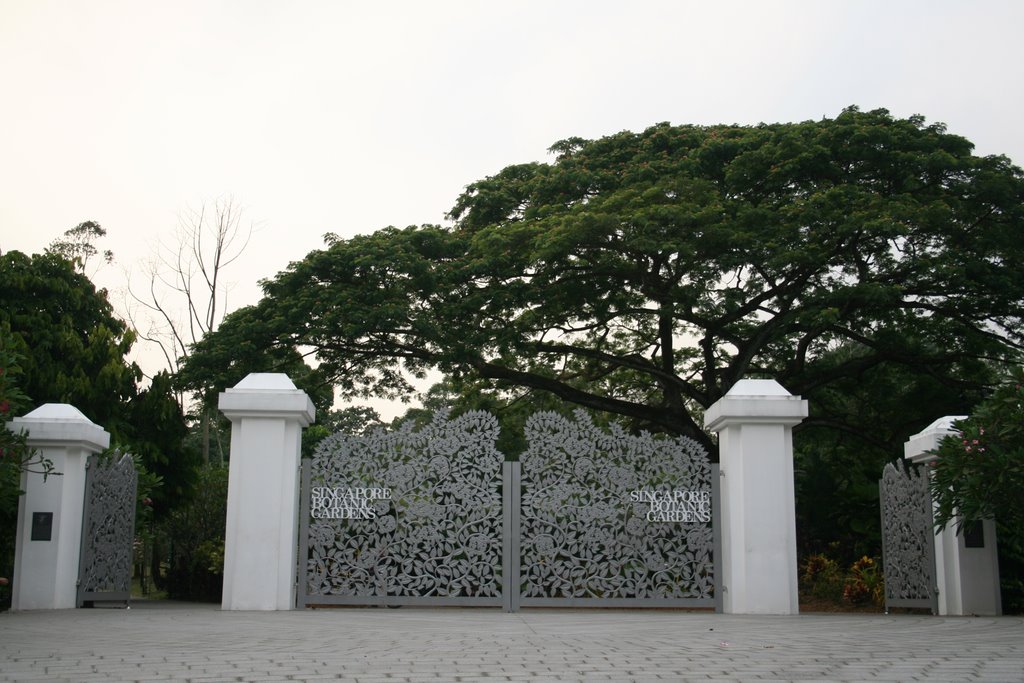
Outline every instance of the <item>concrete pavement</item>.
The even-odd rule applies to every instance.
[[[337,680],[364,683],[461,682],[682,681],[1024,681],[1024,618],[976,618],[893,615],[810,614],[790,617],[756,617],[660,610],[526,610],[513,614],[487,609],[340,609],[291,612],[221,612],[216,606],[137,603],[132,610],[102,609],[0,614],[0,681],[314,681]]]

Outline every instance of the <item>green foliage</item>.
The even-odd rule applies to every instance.
[[[47,247],[46,252],[55,254],[68,261],[75,263],[80,270],[84,271],[89,260],[99,253],[106,264],[113,263],[113,252],[105,249],[101,254],[94,244],[95,241],[105,236],[107,231],[94,221],[85,221],[66,231],[63,237],[55,240]]]
[[[838,542],[837,559],[847,565],[863,555],[877,555],[881,546],[881,532],[878,511],[878,480],[885,464],[902,451],[903,443],[941,415],[965,413],[983,397],[980,392],[957,378],[968,377],[990,384],[996,381],[990,369],[965,360],[951,365],[944,377],[915,373],[902,366],[869,368],[858,376],[839,379],[815,394],[809,409],[814,420],[794,438],[798,538],[804,554],[823,552],[834,542]],[[819,359],[822,368],[844,363],[851,353],[850,349],[842,348]]]
[[[22,412],[26,404],[26,398],[18,384],[21,373],[18,355],[10,349],[10,334],[5,325],[0,324],[0,577],[8,581],[13,572],[19,498],[23,473],[28,472],[58,476],[54,471],[52,463],[27,446],[24,434],[9,430],[6,424],[8,420]],[[9,604],[10,595],[5,586],[0,586],[0,610]]]
[[[47,253],[28,256],[16,251],[0,255],[0,350],[8,378],[17,375],[17,400],[8,397],[9,417],[46,402],[67,403],[79,409],[85,416],[111,433],[111,440],[121,451],[134,454],[141,475],[137,526],[145,540],[151,540],[152,525],[191,493],[198,458],[186,442],[187,426],[168,374],[157,374],[146,388],[141,387],[142,374],[137,365],[126,360],[136,335],[116,317],[104,291],[98,291],[82,271],[90,251],[75,252],[75,244],[88,246],[91,238],[102,234],[82,223],[83,232],[66,235],[72,243],[55,242]],[[12,564],[18,491],[17,474],[10,458],[0,468],[0,557],[0,571]],[[3,429],[0,439],[18,439]],[[9,353],[18,356],[18,364],[8,361]]]
[[[287,374],[296,386],[307,393],[317,409],[318,421],[303,434],[303,453],[310,455],[316,444],[332,432],[321,424],[329,416],[334,399],[334,387],[316,370],[306,365],[301,354],[293,348],[276,345],[266,337],[266,321],[260,319],[251,308],[242,308],[223,320],[215,334],[207,334],[192,347],[192,353],[179,361],[179,369],[174,378],[174,388],[188,392],[198,399],[192,417],[201,427],[190,439],[198,451],[207,454],[209,460],[206,464],[227,462],[228,449],[223,435],[231,430],[216,408],[219,393],[237,384],[250,373],[277,372]]]
[[[800,590],[805,595],[809,595],[838,607],[845,605],[859,606],[866,605],[885,606],[884,578],[879,562],[868,556],[862,556],[851,563],[846,571],[842,571],[840,563],[825,553],[811,554],[803,563],[799,579]],[[829,550],[834,552],[838,548],[834,546]]]
[[[893,388],[891,405],[905,405],[915,397],[919,379],[928,378],[964,400],[984,387],[988,376],[964,373],[966,366],[1008,362],[1020,352],[1024,290],[1022,223],[1024,211],[1024,176],[1003,157],[975,157],[970,142],[920,118],[898,119],[883,110],[864,112],[851,108],[832,120],[753,126],[655,126],[641,133],[624,132],[597,140],[572,139],[555,145],[555,162],[515,165],[469,186],[450,212],[455,225],[390,228],[350,239],[335,238],[265,283],[262,302],[228,317],[221,329],[201,342],[185,365],[211,372],[230,366],[232,355],[316,353],[318,377],[349,395],[407,396],[411,380],[436,367],[454,381],[484,380],[498,389],[545,392],[591,409],[623,416],[638,427],[690,436],[715,449],[701,425],[702,413],[742,377],[770,377],[811,400],[866,372],[898,372],[915,382]],[[855,425],[839,401],[823,401],[807,425],[902,434],[908,429],[901,409]]]
[[[138,455],[132,454],[137,475],[136,504],[136,513],[135,524],[137,537],[148,535],[154,519],[153,496],[163,489],[164,482],[161,476],[150,471],[146,466],[144,459]]]
[[[228,469],[223,467],[204,467],[199,470],[197,484],[191,497],[175,507],[158,526],[159,543],[167,553],[156,553],[167,558],[166,586],[168,596],[175,599],[220,601],[223,578],[223,561],[228,482]]]
[[[496,446],[508,461],[517,461],[527,447],[525,436],[525,423],[530,416],[541,411],[554,411],[568,417],[572,415],[574,406],[544,392],[519,389],[505,391],[484,380],[465,378],[458,380],[449,378],[432,386],[422,397],[422,406],[410,409],[391,424],[396,428],[408,420],[419,428],[427,425],[438,410],[449,410],[453,417],[475,409],[491,413],[499,420],[500,430]],[[616,416],[589,411],[589,415],[596,425],[606,427]],[[628,421],[619,419],[619,424],[628,430],[632,427]]]
[[[1002,156],[975,157],[970,142],[916,116],[899,120],[884,110],[863,112],[851,107],[833,119],[757,126],[654,126],[640,133],[624,132],[596,140],[570,139],[553,145],[554,162],[513,165],[468,186],[451,211],[452,226],[390,227],[346,240],[329,235],[325,245],[263,284],[264,300],[227,318],[221,328],[198,343],[182,374],[216,379],[218,391],[241,378],[243,366],[315,354],[317,382],[337,385],[345,397],[408,397],[414,380],[436,369],[473,407],[497,404],[514,414],[516,397],[544,395],[629,421],[631,428],[688,435],[716,452],[715,442],[702,428],[703,412],[743,377],[769,377],[808,400],[813,410],[796,437],[802,543],[813,550],[841,540],[849,561],[878,553],[877,479],[884,463],[935,416],[966,411],[990,390],[998,370],[1019,362],[1024,344],[1024,173]]]
[[[998,554],[1003,614],[1024,614],[1024,532],[1019,526],[1012,527],[997,521]]]
[[[293,348],[276,344],[274,339],[269,337],[270,321],[263,320],[251,306],[236,311],[225,319],[214,333],[208,334],[193,347],[193,353],[186,358],[182,358],[179,371],[175,377],[175,387],[195,394],[203,407],[215,407],[219,392],[235,385],[252,372],[278,372],[287,374],[295,384],[309,395],[319,413],[327,413],[333,402],[333,386],[322,374],[306,365],[301,354]]]
[[[885,603],[884,579],[880,563],[868,556],[863,556],[850,566],[849,573],[844,582],[843,591],[843,600],[849,604],[858,605],[871,603],[882,607]]]
[[[32,405],[55,402],[72,404],[93,421],[111,432],[114,442],[130,431],[123,408],[135,396],[137,383],[143,377],[138,366],[125,360],[135,339],[134,333],[115,316],[104,291],[98,291],[86,276],[76,271],[72,263],[55,254],[27,256],[18,252],[8,252],[0,256],[0,322],[10,329],[12,349],[21,355],[23,372],[21,386]]]
[[[148,494],[151,500],[152,509],[158,517],[163,515],[181,499],[188,495],[195,483],[196,472],[200,465],[199,451],[188,440],[189,431],[180,405],[177,401],[170,374],[160,372],[152,378],[149,386],[134,397],[127,407],[128,422],[133,426],[128,449],[154,478]]]
[[[977,406],[968,419],[957,422],[958,435],[946,437],[940,446],[931,481],[933,499],[937,502],[935,523],[940,529],[956,521],[958,530],[965,525],[989,518],[997,519],[1010,528],[1024,528],[1024,442],[1024,368],[1015,368],[1009,381],[999,387],[992,396]]]
[[[19,387],[21,368],[19,364],[20,355],[10,350],[10,335],[5,325],[0,324],[0,508],[6,514],[12,512],[16,515],[18,498],[21,494],[20,485],[22,474],[28,472],[41,474],[45,477],[55,473],[51,462],[29,447],[23,433],[9,429],[6,423],[25,409],[28,400]]]
[[[105,291],[96,289],[92,282],[55,248],[46,253],[28,256],[16,251],[0,255],[0,324],[8,333],[8,346],[21,357],[22,372],[19,381],[28,408],[49,402],[72,404],[91,420],[111,433],[111,441],[127,452],[138,454],[148,470],[159,476],[167,488],[153,490],[158,510],[187,491],[197,459],[183,446],[186,425],[168,376],[162,373],[155,376],[147,389],[139,389],[143,374],[136,364],[126,360],[136,336],[114,313]]]
[[[813,554],[804,563],[799,579],[801,590],[812,595],[816,598],[836,603],[841,602],[845,580],[837,562],[824,554]]]
[[[1024,470],[1024,367],[1012,369],[1008,379],[993,394],[974,409],[968,419],[954,423],[960,434],[946,437],[941,444],[934,462],[931,483],[932,496],[936,504],[935,523],[940,529],[954,523],[958,531],[971,524],[990,518],[996,519],[1003,608],[1005,613],[1024,613]]]
[[[372,408],[364,406],[351,406],[339,410],[331,409],[323,413],[318,413],[316,423],[311,425],[303,431],[302,440],[302,451],[303,457],[311,457],[317,445],[324,439],[336,433],[358,436],[364,435],[376,428],[384,426],[377,411]]]

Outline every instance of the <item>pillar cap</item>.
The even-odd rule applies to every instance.
[[[287,375],[282,373],[250,373],[234,387],[219,394],[218,408],[232,422],[244,418],[270,418],[274,417],[298,421],[303,428],[312,423],[315,417],[315,409],[307,394],[297,388]]]
[[[920,432],[910,437],[904,444],[904,458],[916,464],[927,463],[937,459],[937,450],[942,440],[948,435],[959,433],[953,425],[956,421],[967,419],[967,416],[945,416],[936,420]]]
[[[74,406],[68,404],[46,403],[22,417],[14,419],[7,423],[7,429],[16,432],[25,432],[27,444],[31,447],[65,447],[78,446],[90,452],[99,452],[109,447],[110,435],[107,431],[92,422]]]
[[[776,424],[786,426],[792,426],[800,423],[808,414],[808,402],[791,394],[775,380],[757,379],[745,379],[739,381],[718,401],[707,409],[704,418],[704,426],[711,431],[718,432],[727,427],[739,424]]]

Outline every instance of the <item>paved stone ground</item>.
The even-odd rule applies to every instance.
[[[181,605],[136,605],[132,610],[106,609],[0,614],[0,681],[313,681],[336,680],[370,683],[461,681],[473,683],[607,681],[1024,681],[1024,618],[953,618],[899,615],[804,615],[789,617],[757,617],[664,611],[570,610],[529,610],[514,614],[482,609],[343,609],[296,612],[223,612],[213,606]]]

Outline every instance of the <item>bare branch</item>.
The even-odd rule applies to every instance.
[[[129,281],[128,297],[135,311],[132,322],[141,340],[158,345],[169,369],[176,369],[179,360],[189,355],[191,346],[217,327],[227,309],[224,269],[238,260],[249,243],[253,229],[251,224],[243,224],[243,211],[231,197],[218,199],[211,204],[203,203],[196,209],[186,208],[179,217],[174,243],[159,242],[153,257],[144,267],[147,284],[144,291],[133,289]],[[149,317],[148,322],[140,319],[138,313]]]

